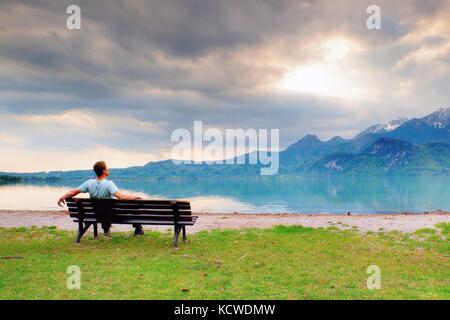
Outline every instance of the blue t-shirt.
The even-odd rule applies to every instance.
[[[83,193],[89,193],[90,198],[99,199],[109,199],[113,198],[114,194],[119,190],[115,184],[111,181],[105,179],[101,180],[95,179],[90,179],[83,183],[78,189]]]

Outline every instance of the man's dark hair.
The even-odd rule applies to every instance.
[[[99,161],[94,164],[93,168],[98,178],[99,177],[103,174],[103,173],[106,168],[106,163],[103,161]]]

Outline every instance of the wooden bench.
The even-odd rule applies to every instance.
[[[186,226],[193,226],[198,217],[191,215],[191,209],[189,201],[157,200],[129,200],[95,199],[72,198],[66,200],[66,202],[70,216],[78,223],[78,232],[76,242],[80,243],[81,238],[92,224],[93,228],[94,238],[98,238],[98,223],[117,224],[165,225],[174,225],[174,230],[173,247],[177,247],[178,240],[181,230],[183,233],[183,240],[186,241]]]

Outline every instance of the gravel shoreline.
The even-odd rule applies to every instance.
[[[325,214],[247,214],[193,213],[199,217],[195,225],[187,228],[189,234],[205,230],[220,229],[255,228],[267,228],[277,225],[301,225],[309,227],[323,227],[334,226],[344,229],[351,229],[355,227],[362,232],[383,230],[388,231],[395,230],[403,232],[412,232],[422,228],[433,228],[437,224],[443,222],[450,223],[450,212],[440,211],[426,213],[379,214],[357,214],[347,215]],[[13,210],[0,210],[0,227],[30,227],[55,226],[60,229],[69,230],[76,230],[77,226],[71,219],[66,211]],[[131,231],[133,227],[125,225],[113,225],[112,231]],[[144,226],[145,229],[164,231],[172,228],[165,226]]]

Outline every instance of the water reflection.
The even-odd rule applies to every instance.
[[[317,178],[313,179],[291,178],[245,179],[174,180],[168,181],[146,180],[116,180],[116,184],[122,189],[140,194],[147,198],[189,199],[195,211],[214,212],[268,213],[273,212],[304,213],[343,213],[349,211],[367,213],[414,211],[427,211],[439,208],[445,210],[450,209],[450,179],[446,177],[410,177],[406,178]],[[64,182],[38,183],[0,186],[0,209],[56,209],[56,199],[69,188],[78,186],[82,181],[66,181]]]

